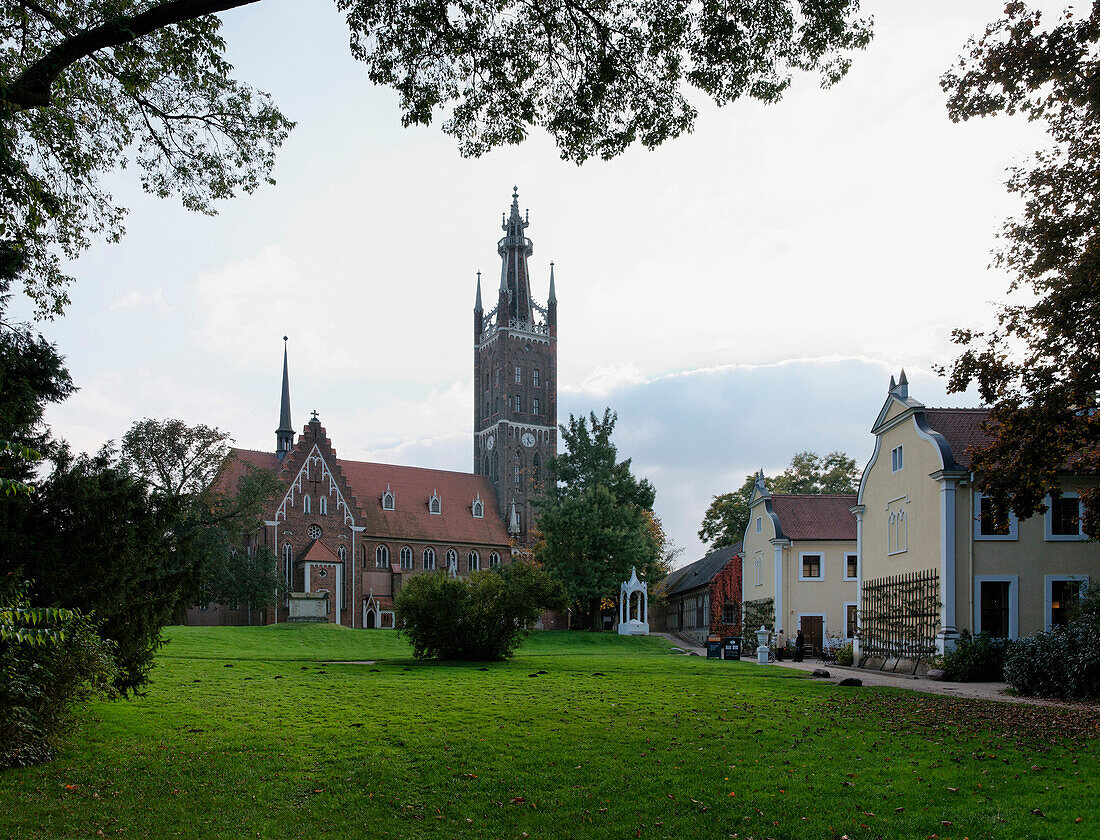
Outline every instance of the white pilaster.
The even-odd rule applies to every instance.
[[[785,605],[783,595],[784,591],[783,570],[783,541],[777,541],[773,543],[774,550],[775,610],[775,626],[772,631],[777,634],[785,628]]]
[[[857,607],[857,631],[859,621],[861,617],[862,605],[863,559],[863,518],[866,507],[858,505],[849,510],[855,515],[857,532],[857,575],[856,579],[857,587],[856,601]],[[857,632],[856,638],[853,639],[853,652],[857,663],[859,659],[860,643]]]
[[[940,617],[940,630],[937,637],[937,650],[942,653],[953,648],[958,635],[956,627],[956,602],[955,593],[956,571],[956,490],[958,483],[958,478],[942,476],[940,480],[940,596],[941,600]]]

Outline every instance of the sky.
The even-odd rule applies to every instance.
[[[720,109],[701,101],[694,132],[651,151],[636,147],[610,162],[565,163],[544,134],[477,159],[464,159],[438,126],[402,129],[396,93],[373,86],[349,52],[346,26],[331,2],[267,1],[224,14],[223,32],[237,77],[270,94],[297,126],[279,154],[275,186],[223,203],[215,217],[188,213],[177,202],[144,196],[132,171],[112,175],[109,188],[131,209],[122,243],[97,245],[70,268],[77,279],[65,317],[38,325],[65,355],[79,392],[46,416],[56,432],[79,449],[94,450],[142,417],[171,417],[226,429],[240,447],[274,449],[284,334],[288,337],[294,423],[300,429],[316,409],[341,457],[468,471],[472,468],[472,310],[477,270],[492,278],[500,266],[495,247],[514,184],[531,220],[533,295],[543,302],[552,259],[559,302],[559,418],[610,407],[618,413],[615,443],[657,490],[656,510],[688,563],[706,552],[696,533],[712,496],[737,488],[757,467],[778,474],[796,451],[845,451],[863,465],[874,448],[869,429],[886,395],[889,377],[906,368],[911,395],[929,405],[976,405],[975,394],[949,395],[932,367],[952,360],[951,328],[987,326],[1009,280],[988,266],[1001,222],[1018,208],[1003,186],[1005,171],[1043,143],[1037,126],[1006,118],[950,123],[937,79],[1004,6],[1000,0],[885,0],[863,4],[875,22],[875,39],[839,85],[822,91],[815,77],[799,76],[777,105],[738,102]]]

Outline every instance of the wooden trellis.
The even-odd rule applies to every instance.
[[[883,666],[893,658],[895,670],[899,660],[912,660],[916,671],[916,663],[935,655],[940,612],[939,575],[937,570],[930,569],[870,580],[863,583],[861,610],[858,617],[861,665],[869,658],[883,658]]]
[[[743,607],[744,611],[743,626],[742,632],[745,649],[751,651],[755,650],[757,646],[756,632],[762,625],[774,631],[775,621],[774,598],[764,598],[751,601],[745,601]]]

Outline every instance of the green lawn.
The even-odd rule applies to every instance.
[[[172,628],[146,698],[94,705],[59,759],[48,765],[0,773],[0,837],[387,838],[423,836],[477,838],[808,838],[1095,838],[1100,836],[1100,713],[969,701],[873,689],[841,689],[777,667],[672,656],[663,640],[580,633],[536,633],[512,663],[445,665],[416,663],[393,632],[284,625],[265,628]],[[324,664],[332,659],[377,661],[374,665]]]

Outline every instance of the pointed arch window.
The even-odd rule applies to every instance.
[[[429,500],[429,513],[433,515],[441,515],[441,500],[437,492],[433,489],[433,493]]]
[[[328,515],[328,510],[327,497],[323,496],[318,499],[318,511],[320,515]]]
[[[436,567],[436,555],[434,549],[428,546],[423,553],[423,566],[424,570],[434,570]]]
[[[394,494],[390,489],[388,484],[386,490],[382,496],[382,510],[395,510],[395,498]]]
[[[303,496],[302,501],[302,510],[304,514],[311,514],[311,499],[308,494]]]
[[[340,545],[337,550],[337,554],[338,558],[342,561],[346,561],[347,557],[347,551],[345,546]]]
[[[475,550],[471,550],[468,555],[468,571],[475,571],[480,569],[480,560],[479,553]]]
[[[293,548],[290,542],[286,542],[283,547],[283,558],[285,563],[289,566],[293,561]]]
[[[495,568],[501,566],[501,561],[500,556],[498,552],[492,551],[489,556],[489,564],[490,568]]]
[[[522,463],[522,455],[518,448],[515,454],[516,458],[513,469],[514,473],[514,483],[517,488],[521,485]]]
[[[389,566],[389,556],[388,547],[385,545],[380,545],[376,548],[375,557],[375,561],[376,567],[384,568]]]
[[[407,569],[411,570],[413,567],[413,553],[411,548],[407,546],[403,546],[400,551],[400,564],[402,569]]]
[[[476,518],[483,518],[484,512],[483,504],[478,493],[472,505],[472,515]]]

